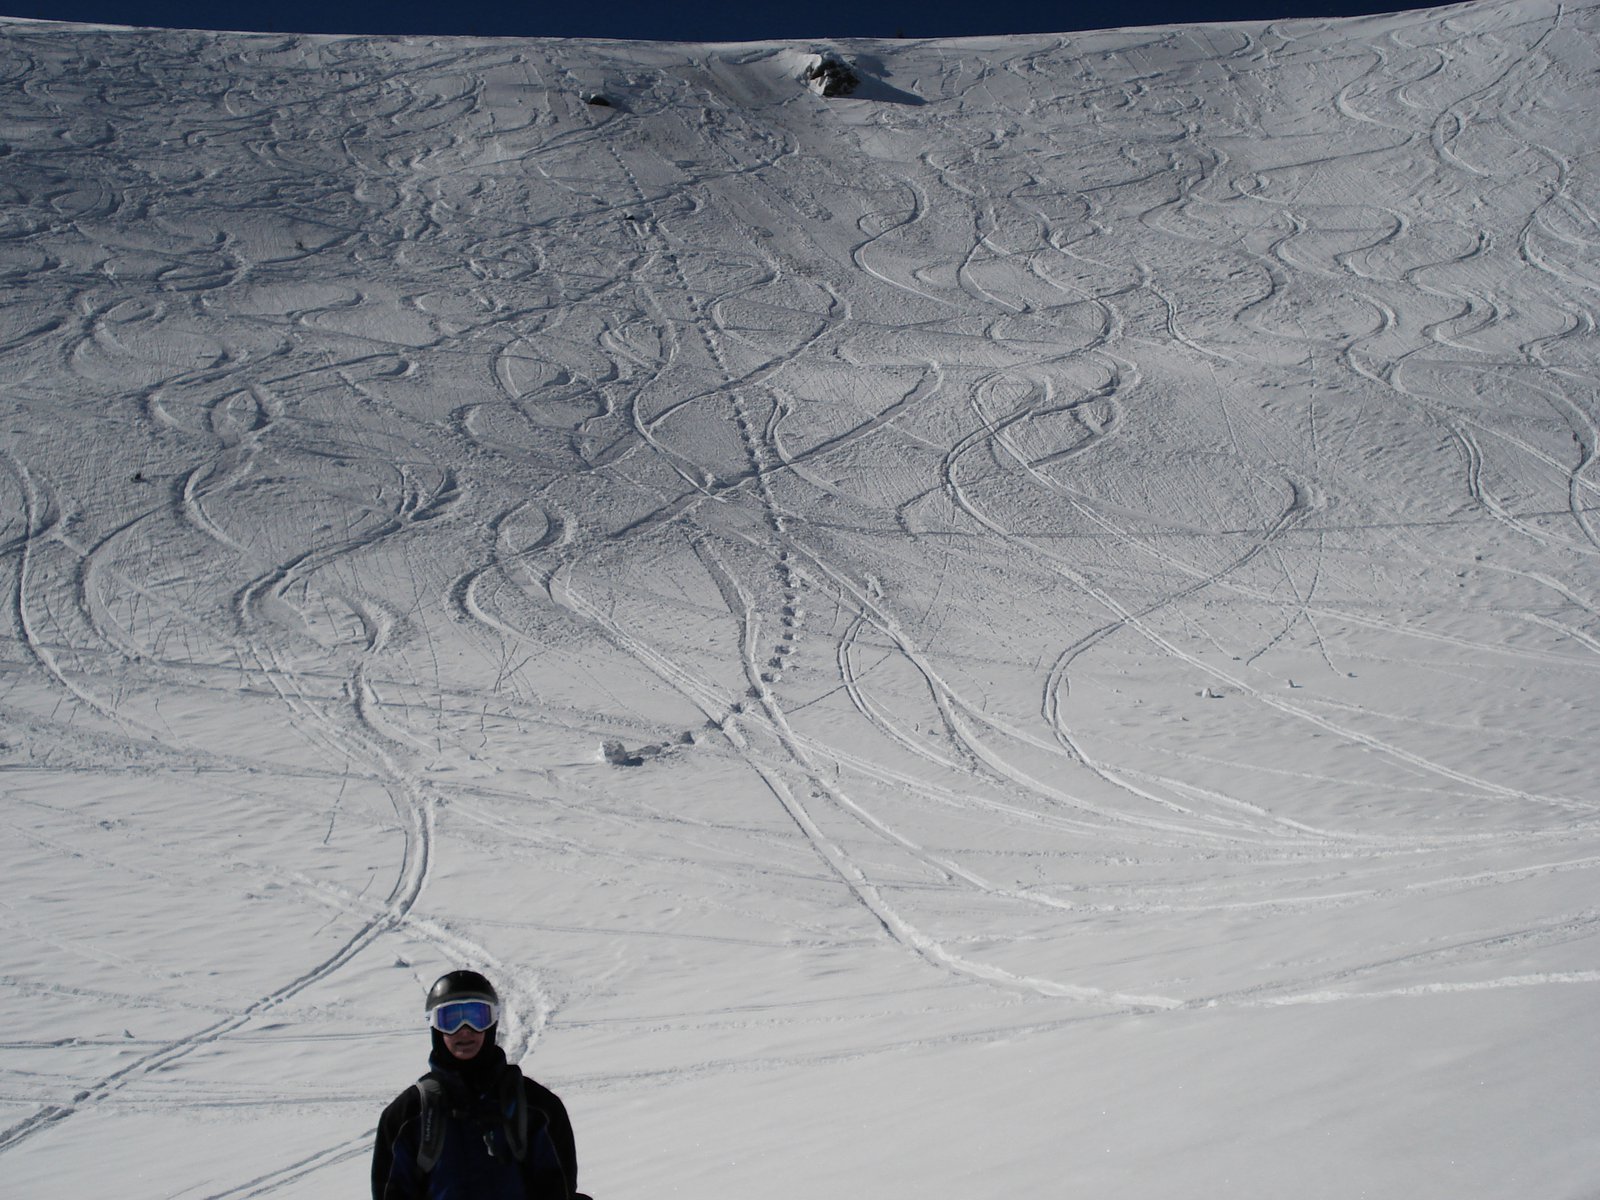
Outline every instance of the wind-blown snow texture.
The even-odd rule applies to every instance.
[[[1599,4],[1526,0],[1358,20],[837,47],[865,77],[854,98],[822,100],[801,79],[817,47],[280,37],[0,25],[0,508],[3,537],[0,1167],[10,1197],[359,1196],[377,1109],[422,1069],[421,990],[449,965],[481,965],[506,987],[505,1042],[573,1108],[587,1187],[603,1200],[993,1197],[1592,1197],[1598,1193],[1600,670]]]

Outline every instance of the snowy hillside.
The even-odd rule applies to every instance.
[[[485,968],[512,1000],[502,1039],[574,1112],[585,1188],[599,1200],[1572,1198],[1600,1196],[1595,1077],[1600,1061],[1600,337],[1600,0],[1524,0],[1355,20],[961,41],[719,46],[216,35],[0,23],[0,542],[8,622],[0,650],[0,1175],[8,1198],[360,1197],[378,1109],[424,1069],[423,989],[450,965]],[[823,99],[802,76],[831,47],[863,78],[850,98]]]

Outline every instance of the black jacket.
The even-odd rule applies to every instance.
[[[452,1099],[444,1153],[432,1174],[423,1177],[416,1167],[423,1101],[417,1088],[409,1087],[385,1108],[379,1122],[371,1169],[372,1200],[418,1200],[486,1192],[500,1200],[569,1200],[577,1195],[577,1165],[574,1137],[569,1115],[558,1096],[534,1080],[522,1077],[522,1095],[530,1116],[528,1153],[518,1168],[507,1162],[498,1119],[483,1102],[495,1094],[495,1086],[507,1066],[503,1050],[490,1043],[471,1064],[462,1064],[437,1050],[430,1060],[433,1075],[442,1081]]]

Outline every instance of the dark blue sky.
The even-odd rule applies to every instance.
[[[1074,3],[1028,0],[805,0],[779,4],[732,0],[570,0],[557,4],[495,0],[322,0],[41,0],[0,0],[0,13],[12,16],[122,24],[277,31],[600,37],[652,40],[730,41],[830,37],[936,37],[1064,31],[1134,25],[1268,19],[1391,11],[1421,5],[1347,0],[1145,0],[1084,0]]]

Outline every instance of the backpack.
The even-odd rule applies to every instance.
[[[429,1174],[437,1163],[442,1150],[451,1107],[444,1083],[432,1072],[420,1078],[414,1086],[421,1098],[420,1131],[416,1165],[423,1175]],[[496,1099],[507,1141],[514,1161],[521,1163],[526,1159],[529,1142],[528,1106],[522,1088],[522,1074],[516,1064],[509,1064],[498,1082]]]

